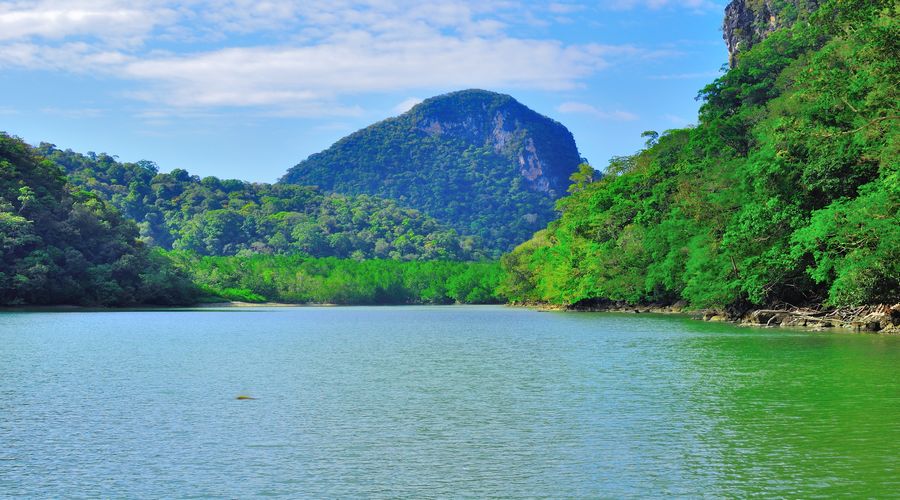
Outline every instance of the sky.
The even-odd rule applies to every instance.
[[[697,91],[720,75],[727,56],[721,32],[724,0],[615,0],[534,2],[511,0],[390,1],[386,0],[0,0],[0,130],[32,143],[49,142],[62,149],[116,155],[122,161],[152,160],[165,172],[179,167],[197,175],[273,183],[295,164],[358,129],[403,112],[422,99],[455,90],[478,88],[509,94],[527,106],[566,125],[573,134],[582,156],[601,169],[611,157],[636,152],[642,145],[641,131],[684,127],[697,121]]]

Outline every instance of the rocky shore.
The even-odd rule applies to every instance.
[[[753,310],[739,318],[733,318],[740,323],[761,326],[805,327],[819,330],[829,328],[841,328],[855,331],[874,332],[888,334],[900,334],[900,303],[892,305],[884,304],[851,308],[829,309],[811,309],[801,308],[779,309],[763,309]]]
[[[900,303],[892,305],[884,304],[835,309],[794,307],[773,309],[751,309],[744,311],[727,311],[712,309],[697,310],[688,308],[686,303],[678,302],[671,304],[641,304],[637,305],[620,302],[603,301],[567,306],[553,306],[545,304],[530,304],[543,310],[563,310],[593,312],[603,312],[685,314],[700,320],[730,322],[748,326],[805,328],[821,331],[834,328],[858,332],[868,332],[886,334],[900,334]]]

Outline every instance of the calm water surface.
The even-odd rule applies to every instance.
[[[613,497],[681,496],[888,497],[900,492],[900,337],[758,330],[651,315],[548,313],[498,307],[405,307],[401,308],[298,308],[114,312],[0,313],[0,494],[48,497],[442,497],[446,496]],[[242,393],[257,400],[235,400]]]

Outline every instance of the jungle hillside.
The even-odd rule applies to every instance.
[[[612,302],[656,304],[684,303],[691,308],[722,308],[737,313],[760,307],[849,306],[900,302],[900,155],[898,139],[900,64],[900,5],[891,1],[831,0],[824,2],[733,2],[728,11],[741,14],[744,25],[726,18],[726,35],[736,39],[732,68],[697,94],[702,105],[696,127],[645,133],[646,149],[612,159],[598,176],[584,176],[570,188],[574,192],[557,203],[562,217],[502,258],[505,276],[501,289],[512,302],[541,302],[580,307]]]

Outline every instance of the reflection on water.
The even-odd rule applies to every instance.
[[[209,311],[54,313],[0,313],[0,492],[41,496],[225,496],[275,495],[328,497],[515,496],[583,497],[690,496],[888,496],[900,490],[900,376],[900,338],[748,329],[653,315],[546,313],[496,307],[254,309],[251,314]],[[257,400],[235,400],[241,394]]]

